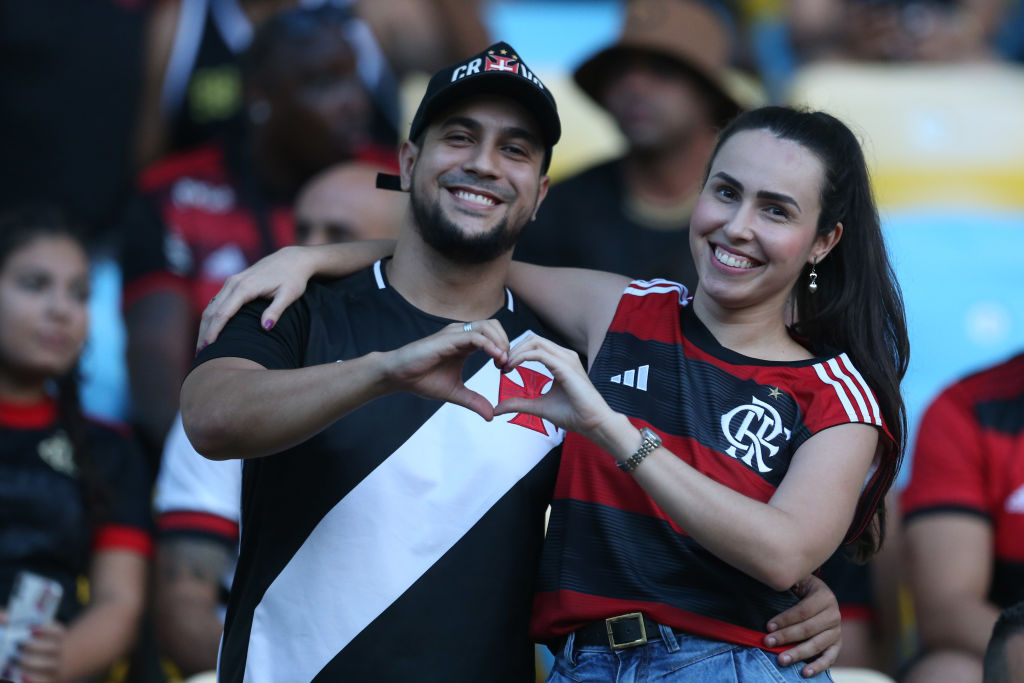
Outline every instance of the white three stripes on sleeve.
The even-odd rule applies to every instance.
[[[824,363],[818,363],[813,366],[818,376],[823,382],[832,386],[851,421],[868,423],[881,426],[882,422],[878,405],[870,389],[860,374],[853,366],[846,354],[842,354],[838,357],[830,359]]]

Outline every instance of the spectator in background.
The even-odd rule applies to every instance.
[[[77,682],[101,673],[128,652],[136,638],[143,609],[147,560],[151,549],[148,478],[142,456],[124,429],[88,420],[78,405],[77,363],[88,328],[89,272],[85,247],[65,218],[51,209],[7,211],[0,219],[0,605],[6,604],[16,574],[23,569],[58,581],[63,595],[54,621],[38,628],[20,648],[19,665],[27,682]],[[0,609],[0,624],[7,620]]]
[[[983,683],[1024,683],[1024,602],[1018,602],[1002,611],[995,625],[985,653],[983,672]]]
[[[926,411],[919,428],[910,478],[902,496],[910,587],[913,597],[922,652],[904,679],[908,683],[976,683],[982,680],[982,664],[988,640],[1001,610],[1024,599],[1024,353],[973,374],[943,390]]]
[[[177,155],[157,164],[142,175],[139,194],[123,221],[124,314],[127,333],[127,360],[135,422],[154,461],[177,410],[179,385],[192,359],[199,315],[226,278],[266,254],[295,241],[291,205],[300,186],[323,168],[347,159],[362,158],[393,166],[394,151],[371,144],[369,131],[372,107],[369,95],[358,77],[355,51],[345,38],[348,14],[332,6],[309,9],[295,8],[278,14],[262,25],[243,61],[248,120],[237,137]]]
[[[387,171],[384,167],[358,162],[348,162],[331,167],[311,179],[300,192],[295,203],[296,244],[312,246],[323,244],[365,240],[396,238],[403,214],[408,209],[408,201],[404,196],[376,188],[377,173]]]
[[[453,62],[480,51],[493,42],[483,16],[484,0],[353,0],[356,13],[368,23],[400,81],[416,74],[428,75]]]
[[[186,676],[215,669],[227,600],[237,555],[242,471],[238,461],[211,461],[197,453],[185,435],[178,415],[164,444],[154,501],[158,531],[153,617],[160,649],[178,672]],[[347,162],[329,168],[310,180],[299,194],[295,204],[296,243],[308,246],[354,240],[395,238],[408,204],[407,196],[375,188],[376,174],[385,168],[358,162]]]
[[[696,286],[696,273],[689,250],[688,226],[718,129],[742,108],[728,73],[733,38],[724,14],[702,0],[633,0],[627,4],[625,23],[618,41],[588,58],[574,73],[577,84],[614,118],[628,145],[624,156],[600,164],[553,186],[535,224],[524,231],[515,258],[543,265],[595,268],[633,277],[667,277],[681,282],[691,289]]]
[[[357,51],[359,76],[373,96],[375,112],[373,136],[381,144],[396,145],[400,113],[396,80],[372,32],[367,25],[352,13],[349,0],[177,0],[161,0],[152,10],[148,20],[146,50],[146,70],[136,129],[135,152],[136,164],[141,168],[171,152],[185,150],[227,134],[244,123],[244,103],[240,57],[249,46],[258,27],[276,13],[300,4],[306,9],[329,4],[349,16],[345,24],[345,38]]]

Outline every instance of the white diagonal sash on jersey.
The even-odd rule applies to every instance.
[[[471,528],[517,482],[562,440],[564,433],[545,422],[550,436],[508,422],[513,416],[499,416],[489,423],[464,407],[445,403],[428,421],[327,513],[267,590],[253,614],[244,681],[251,683],[312,680],[345,646],[407,590]],[[498,396],[500,373],[489,361],[465,384],[495,404]],[[550,377],[544,367],[533,363],[525,365]]]

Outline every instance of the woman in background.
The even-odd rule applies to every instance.
[[[0,218],[0,606],[6,605],[17,574],[25,570],[58,583],[62,595],[54,620],[33,626],[30,635],[1,667],[0,678],[13,676],[16,669],[26,683],[55,683],[81,680],[100,674],[131,649],[144,607],[146,565],[151,548],[148,478],[141,456],[125,431],[86,419],[78,404],[77,364],[88,330],[89,266],[86,250],[67,220],[53,209],[37,208],[5,212]],[[17,625],[9,622],[6,610],[0,610],[0,624],[13,636]]]

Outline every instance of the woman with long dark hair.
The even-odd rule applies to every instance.
[[[127,653],[135,639],[144,603],[146,565],[151,546],[148,481],[141,455],[123,430],[87,419],[78,403],[77,365],[88,330],[89,266],[86,251],[74,228],[61,213],[44,207],[9,211],[0,216],[0,622],[12,636],[19,625],[10,623],[4,609],[18,573],[26,571],[56,582],[62,595],[54,620],[35,625],[8,665],[16,668],[27,682],[79,681],[102,672]]]

